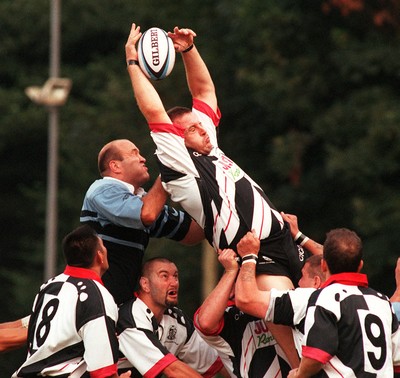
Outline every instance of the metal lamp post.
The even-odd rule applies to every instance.
[[[49,73],[50,77],[42,87],[28,87],[25,91],[29,98],[37,104],[46,106],[49,112],[48,135],[47,181],[46,223],[45,250],[45,259],[44,280],[48,279],[56,274],[57,254],[57,237],[58,215],[57,195],[58,193],[58,140],[59,108],[66,102],[72,83],[70,79],[64,78],[59,78],[60,62],[60,28],[61,0],[50,0],[51,11],[50,24],[50,68]]]

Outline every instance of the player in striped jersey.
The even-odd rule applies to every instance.
[[[302,351],[302,358],[298,370],[293,370],[288,377],[309,377],[313,376],[324,377],[336,377],[338,373],[345,377],[390,377],[394,375],[394,371],[400,372],[400,333],[398,320],[393,312],[388,297],[368,287],[367,276],[360,273],[363,265],[362,254],[362,242],[356,233],[347,229],[334,229],[328,233],[324,246],[322,265],[327,274],[327,280],[321,289],[312,294],[308,304],[305,326],[305,344]]]
[[[192,30],[175,27],[174,32],[167,34],[173,39],[175,50],[181,54],[185,68],[188,86],[192,96],[192,109],[179,107],[173,108],[167,113],[155,88],[137,65],[128,65],[128,71],[138,106],[148,123],[156,146],[161,176],[164,186],[174,202],[178,202],[204,230],[206,238],[215,250],[229,248],[236,250],[237,243],[249,230],[255,230],[262,244],[257,270],[262,274],[263,289],[275,287],[289,290],[300,278],[304,257],[299,251],[291,236],[289,227],[258,184],[254,181],[218,147],[217,130],[221,116],[218,106],[214,84],[206,65],[193,42],[196,35]],[[285,351],[292,366],[297,366],[299,360],[295,351],[290,329],[282,329],[271,325],[271,331]],[[138,60],[136,44],[141,35],[140,28],[133,24],[126,46],[126,61]]]
[[[234,286],[239,269],[239,265],[236,259],[237,255],[232,249],[219,250],[218,258],[225,270],[215,289],[209,294],[194,316],[194,324],[205,341],[217,350],[225,366],[232,377],[243,378],[286,377],[290,369],[285,355],[269,330],[264,320],[244,313],[237,308],[234,301]]]
[[[15,373],[12,378],[35,377],[41,376],[65,378],[95,377],[117,378],[118,342],[116,335],[116,323],[118,315],[117,307],[111,295],[102,284],[101,277],[108,267],[107,250],[93,229],[88,226],[81,226],[66,236],[63,242],[63,250],[67,265],[63,273],[51,279],[41,286],[40,290],[35,299],[28,327],[28,352],[27,359]],[[129,377],[131,372],[127,372],[122,377]]]
[[[274,298],[273,292],[262,292],[257,289],[254,264],[242,265],[236,286],[237,303],[240,308],[255,315],[262,312],[266,319],[273,313],[288,314],[293,318],[293,322],[299,324],[305,317],[304,338],[300,367],[291,371],[289,377],[379,377],[391,377],[400,371],[400,332],[398,322],[387,297],[368,287],[367,277],[359,272],[363,266],[361,241],[355,233],[347,229],[337,229],[329,232],[323,247],[323,259],[321,265],[326,274],[327,280],[320,289],[307,294],[300,288],[288,293],[291,300],[282,301],[281,298]],[[241,257],[250,256],[257,251],[257,239],[255,236],[253,247],[243,253]],[[296,295],[303,291],[303,301],[298,300],[302,295]]]
[[[118,329],[120,348],[124,356],[119,363],[119,369],[130,367],[135,377],[156,378],[162,373],[167,377],[188,378],[212,377],[224,367],[215,350],[207,345],[194,328],[192,320],[188,317],[177,307],[179,284],[177,266],[167,258],[154,258],[146,261],[143,265],[137,297],[123,304],[119,310]]]

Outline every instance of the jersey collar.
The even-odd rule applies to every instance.
[[[347,272],[349,273],[343,273],[335,274],[329,277],[326,282],[322,285],[321,284],[321,288],[323,288],[332,284],[337,283],[354,286],[361,286],[368,287],[368,280],[366,275],[365,274],[357,273],[351,273]]]
[[[107,176],[106,176],[102,178],[108,180],[113,180],[119,182],[125,186],[126,186],[129,191],[130,192],[137,195],[137,196],[141,197],[145,194],[145,190],[143,188],[139,187],[137,190],[135,188],[134,186],[126,182],[113,177]],[[135,190],[138,191],[135,193]]]
[[[86,268],[75,267],[67,265],[64,271],[64,274],[77,278],[80,278],[91,279],[98,282],[102,285],[104,286],[104,285],[101,279],[98,275],[98,274],[91,270]]]

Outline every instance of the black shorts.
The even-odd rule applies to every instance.
[[[291,279],[294,286],[298,287],[298,282],[301,277],[301,270],[308,256],[304,250],[294,242],[293,237],[291,236],[289,223],[285,222],[284,228],[279,232],[265,239],[261,240],[260,250],[256,270],[257,274],[263,274],[287,276]]]

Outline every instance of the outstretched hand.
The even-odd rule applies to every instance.
[[[240,256],[243,257],[250,254],[254,254],[258,255],[258,254],[260,247],[260,241],[255,232],[253,231],[251,232],[247,232],[242,238],[237,245],[237,250]]]
[[[177,27],[175,27],[173,32],[168,32],[168,36],[172,39],[174,46],[176,52],[181,52],[185,50],[190,47],[193,43],[194,39],[197,35],[196,34],[193,30],[187,28],[183,28],[181,29]]]
[[[126,58],[128,60],[138,60],[138,55],[136,47],[136,44],[140,38],[142,34],[140,31],[140,26],[136,26],[135,22],[134,24],[133,22],[131,29],[128,39],[125,46]]]

